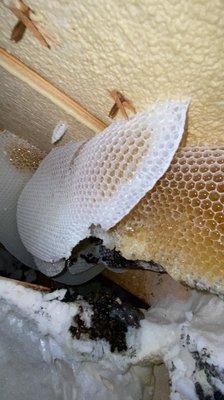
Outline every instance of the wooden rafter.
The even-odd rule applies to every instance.
[[[96,133],[106,128],[106,124],[88,111],[72,98],[57,88],[30,68],[15,57],[4,50],[5,49],[0,48],[0,66],[2,67],[14,76],[18,78],[27,84],[62,109],[68,114],[72,116],[77,120],[89,128]]]

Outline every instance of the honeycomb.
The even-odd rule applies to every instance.
[[[54,262],[69,257],[74,246],[91,234],[90,229],[92,225],[100,225],[104,230],[108,230],[124,217],[155,184],[168,168],[182,138],[188,105],[186,101],[169,101],[162,103],[156,103],[148,110],[134,115],[130,120],[120,121],[112,124],[102,132],[86,142],[72,142],[62,147],[53,149],[43,161],[20,195],[17,210],[17,224],[22,241],[29,252],[43,261]]]
[[[43,152],[42,152],[37,148],[29,144],[28,142],[20,140],[20,141],[19,145],[17,139],[16,141],[11,143],[5,147],[5,151],[8,153],[11,164],[15,166],[18,170],[22,170],[35,171],[38,167],[44,156]]]
[[[151,191],[147,193],[128,215],[121,220],[115,227],[111,229],[109,235],[117,249],[128,259],[152,260],[162,265],[173,278],[183,281],[193,287],[205,288],[215,292],[224,293],[224,147],[218,148],[196,148],[186,147],[178,151],[170,167],[165,174],[157,183]]]

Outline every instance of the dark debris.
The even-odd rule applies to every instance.
[[[129,326],[137,328],[140,326],[140,320],[144,318],[143,312],[129,303],[123,301],[111,290],[105,288],[83,297],[83,300],[87,301],[92,307],[93,313],[91,323],[91,327],[86,327],[82,317],[83,308],[80,308],[79,314],[75,316],[73,324],[70,328],[70,332],[74,338],[79,339],[84,335],[87,335],[89,339],[104,339],[110,343],[110,347],[112,352],[116,351],[121,352],[127,350],[126,335]],[[63,300],[68,302],[68,297]],[[73,302],[74,300],[74,294],[73,296]]]
[[[210,356],[207,352],[207,351],[205,348],[202,353],[201,355],[200,353],[196,351],[191,353],[196,362],[196,369],[201,370],[203,370],[206,376],[208,384],[210,385],[212,392],[212,394],[206,394],[204,389],[202,387],[201,383],[197,382],[195,384],[195,390],[199,400],[224,400],[224,394],[222,394],[220,390],[215,387],[214,383],[212,379],[212,378],[216,378],[218,380],[222,382],[224,381],[224,371],[221,371],[218,367],[213,364],[211,364],[206,360],[209,360]]]

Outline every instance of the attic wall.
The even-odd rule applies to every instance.
[[[35,11],[33,18],[51,46],[50,50],[41,46],[31,33],[27,31],[22,41],[16,44],[9,40],[11,31],[17,20],[11,12],[1,3],[0,7],[1,33],[0,45],[82,104],[87,109],[106,122],[110,122],[107,116],[112,102],[106,90],[116,88],[125,93],[135,104],[138,110],[158,99],[184,97],[191,97],[192,101],[188,121],[188,140],[190,144],[207,143],[223,143],[224,105],[224,84],[223,80],[224,60],[224,2],[220,0],[171,0],[147,0],[133,1],[116,0],[112,2],[107,0],[87,0],[83,2],[76,2],[72,0],[52,0],[48,3],[44,0],[27,0],[27,4]],[[38,106],[40,116],[44,115],[45,103]]]

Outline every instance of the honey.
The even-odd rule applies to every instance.
[[[14,145],[13,143],[8,146],[7,145],[5,150],[6,150],[9,156],[10,161],[16,168],[20,170],[24,170],[35,171],[38,167],[43,158],[43,154],[40,150],[35,147],[25,143],[20,145],[16,144]]]
[[[209,289],[215,292],[224,293],[224,148],[217,148],[211,149],[186,147],[178,151],[169,169],[151,191],[147,193],[128,215],[119,222],[110,232],[117,249],[128,259],[152,260],[165,268],[170,275],[179,280],[184,281],[190,285]]]

